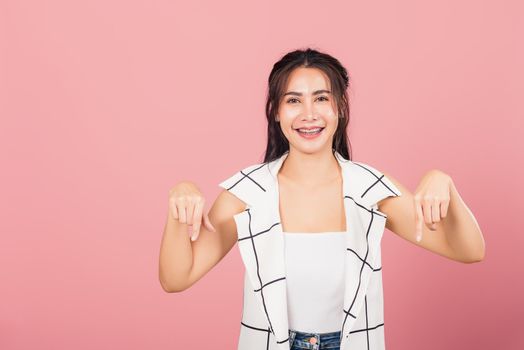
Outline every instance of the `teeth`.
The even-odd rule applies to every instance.
[[[321,129],[322,128],[318,128],[314,129],[297,129],[301,132],[306,133],[316,133],[320,131]]]

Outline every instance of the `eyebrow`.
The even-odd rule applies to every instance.
[[[297,92],[293,91],[285,92],[283,96],[289,95],[302,96],[302,93]],[[313,92],[313,95],[317,95],[323,93],[331,93],[331,91],[329,90],[317,90]]]

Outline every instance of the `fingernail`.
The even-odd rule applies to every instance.
[[[417,242],[420,242],[421,240],[421,236],[419,235],[418,234],[416,238]]]
[[[198,235],[194,234],[191,236],[191,241],[195,241],[197,236]]]

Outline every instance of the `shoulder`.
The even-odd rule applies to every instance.
[[[252,206],[260,192],[265,192],[269,181],[270,174],[267,161],[263,163],[255,163],[242,167],[241,169],[236,171],[220,182],[218,185],[228,193],[233,195],[248,206]]]
[[[374,165],[371,165],[370,163],[359,161],[351,161],[350,163],[355,170],[354,171],[362,176],[362,177],[373,178],[377,179],[384,175],[385,174]]]
[[[366,162],[356,161],[351,161],[348,166],[350,169],[350,179],[353,179],[354,190],[354,194],[365,203],[369,207],[377,205],[378,202],[387,197],[397,197],[402,195],[401,191],[394,180],[380,167]]]

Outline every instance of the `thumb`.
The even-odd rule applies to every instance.
[[[203,215],[203,218],[205,227],[214,232],[216,232],[216,229],[214,227],[211,223],[207,213]]]
[[[416,228],[415,233],[417,242],[420,242],[422,238],[424,220],[423,222],[423,213],[421,205],[419,200],[415,199],[414,203],[415,207],[415,224]]]

